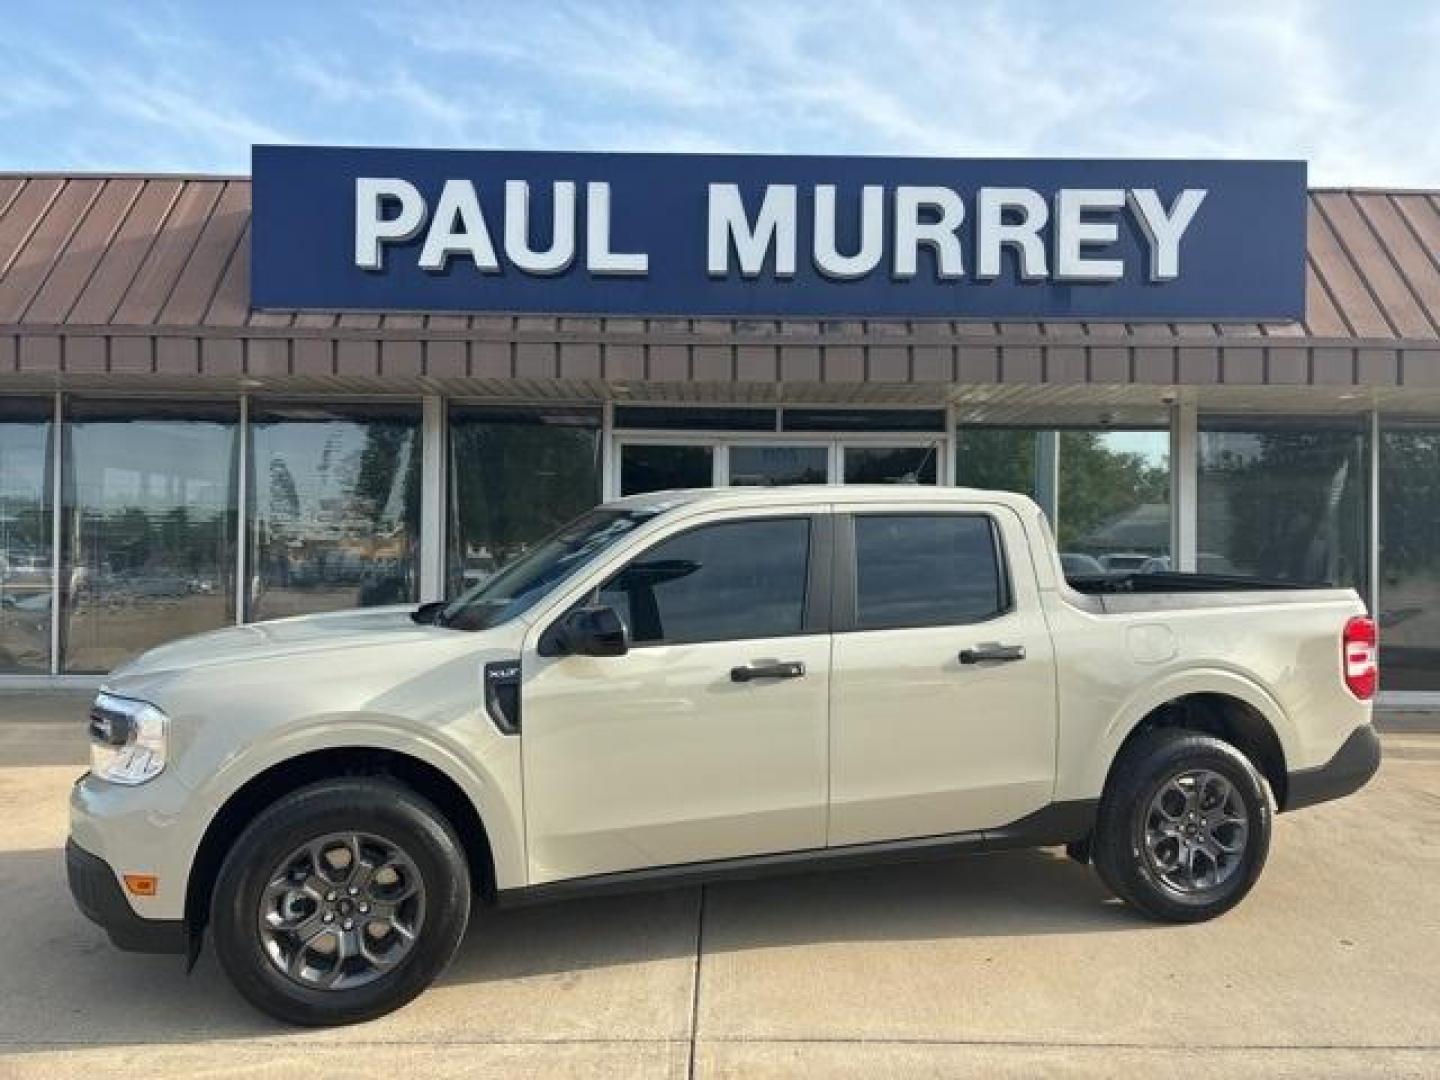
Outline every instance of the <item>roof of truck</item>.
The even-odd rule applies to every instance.
[[[1036,504],[1026,496],[1008,492],[971,488],[914,484],[840,485],[815,484],[783,486],[740,486],[666,490],[625,497],[606,504],[637,508],[667,508],[704,503],[722,504],[733,503],[749,506],[886,503],[983,503],[1007,505],[1022,511],[1036,509]]]

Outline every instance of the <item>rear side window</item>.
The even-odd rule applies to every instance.
[[[992,518],[979,514],[858,514],[854,519],[856,559],[856,624],[859,630],[972,623],[997,615],[1008,608],[1008,590]]]
[[[786,636],[801,633],[804,622],[811,522],[806,518],[765,518],[704,525],[660,542],[618,572],[600,590],[599,602],[615,607],[627,625],[633,644],[692,643]]]

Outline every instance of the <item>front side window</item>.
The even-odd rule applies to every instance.
[[[615,608],[628,627],[633,645],[770,638],[801,633],[804,622],[810,527],[806,518],[768,518],[704,525],[659,542],[602,585],[599,601]]]
[[[992,519],[982,514],[866,514],[855,517],[856,579],[856,625],[860,630],[972,623],[998,614],[1007,608],[1007,594]]]
[[[438,624],[464,630],[485,630],[524,613],[571,576],[628,535],[665,511],[663,505],[634,509],[598,508],[577,518],[506,565],[500,572],[475,585],[445,608],[438,619]]]

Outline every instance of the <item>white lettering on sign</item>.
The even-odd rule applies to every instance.
[[[1179,242],[1206,195],[1205,190],[1185,189],[1176,198],[1169,211],[1165,210],[1156,192],[1152,189],[1133,189],[1128,194],[1129,203],[1135,212],[1140,227],[1150,248],[1149,279],[1156,282],[1173,280],[1179,277]]]
[[[357,178],[356,185],[355,263],[358,267],[369,270],[378,270],[383,268],[382,250],[385,243],[402,243],[414,238],[423,226],[426,214],[425,202],[418,189],[408,181],[395,178]],[[398,213],[388,216],[387,211],[391,203],[398,203]]]
[[[884,241],[883,188],[877,185],[864,185],[861,194],[860,232],[859,246],[854,254],[844,255],[838,251],[836,237],[836,188],[832,185],[817,185],[814,191],[813,246],[814,264],[823,276],[838,280],[850,280],[865,277],[878,266],[882,258]]]
[[[1054,279],[1065,282],[1100,282],[1121,280],[1125,271],[1122,260],[1086,256],[1083,248],[1116,243],[1119,233],[1118,222],[1113,215],[1098,219],[1093,215],[1088,219],[1085,213],[1117,211],[1125,205],[1126,195],[1122,189],[1060,189],[1055,195],[1055,258]]]
[[[1160,284],[1180,277],[1180,247],[1208,194],[1205,189],[1181,189],[1168,206],[1152,188],[1064,188],[1054,191],[1052,208],[1040,191],[1018,187],[979,187],[974,214],[968,219],[963,194],[949,187],[863,185],[856,197],[841,199],[836,185],[766,185],[752,216],[737,183],[709,183],[707,190],[705,271],[712,278],[794,278],[799,256],[801,202],[808,201],[810,258],[815,269],[825,279],[854,282],[884,270],[887,238],[893,244],[888,273],[897,281],[919,277],[922,249],[928,252],[935,281],[958,280],[966,274],[964,243],[973,246],[975,279],[989,282],[1002,276],[1005,250],[1013,252],[1015,277],[1022,282],[1102,283],[1123,280],[1127,269],[1119,244],[1124,213],[1145,250],[1147,280]],[[617,249],[612,232],[612,191],[609,182],[588,182],[556,181],[549,185],[549,221],[531,221],[531,184],[522,180],[505,181],[497,220],[497,192],[483,193],[469,179],[446,179],[432,211],[418,187],[403,178],[360,177],[355,180],[354,261],[358,268],[382,272],[387,249],[407,244],[425,232],[417,259],[420,269],[448,273],[455,258],[466,257],[480,273],[501,273],[507,264],[527,276],[556,276],[570,270],[581,254],[577,240],[580,213],[585,214],[584,267],[593,276],[644,276],[650,272],[649,253]],[[500,220],[504,263],[494,245],[491,221]]]
[[[1020,280],[1028,282],[1042,281],[1048,276],[1046,250],[1039,231],[1047,224],[1049,212],[1047,203],[1039,193],[1027,188],[986,188],[978,191],[977,228],[978,243],[976,276],[990,281],[1000,276],[1002,247],[1013,247],[1017,254],[1017,272]],[[1011,212],[1012,220],[1004,219],[1007,212]]]
[[[420,268],[430,271],[446,272],[450,257],[461,254],[468,255],[480,270],[494,272],[500,269],[473,183],[462,179],[446,180],[435,209],[434,216],[419,257]]]
[[[921,246],[928,246],[935,252],[936,277],[942,280],[959,279],[964,273],[962,250],[957,232],[964,220],[965,208],[960,195],[952,189],[945,187],[901,186],[895,190],[895,246],[893,276],[898,279],[914,278],[918,271],[918,253]],[[922,212],[935,214],[934,219],[922,220]]]
[[[729,277],[732,245],[738,259],[741,277],[756,278],[761,275],[768,253],[774,248],[774,277],[793,277],[795,272],[797,235],[796,222],[797,190],[794,185],[768,185],[753,229],[749,224],[738,184],[709,184],[707,255],[707,271],[710,277]]]
[[[605,182],[589,182],[586,189],[587,237],[587,268],[591,274],[622,276],[642,276],[648,273],[649,262],[647,253],[622,253],[611,251],[610,184]]]

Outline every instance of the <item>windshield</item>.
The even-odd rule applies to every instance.
[[[641,509],[597,509],[581,516],[504,566],[498,574],[472,587],[447,606],[435,621],[439,624],[465,630],[482,630],[494,627],[525,612],[566,579],[612,545],[664,511],[664,507],[654,506]]]

